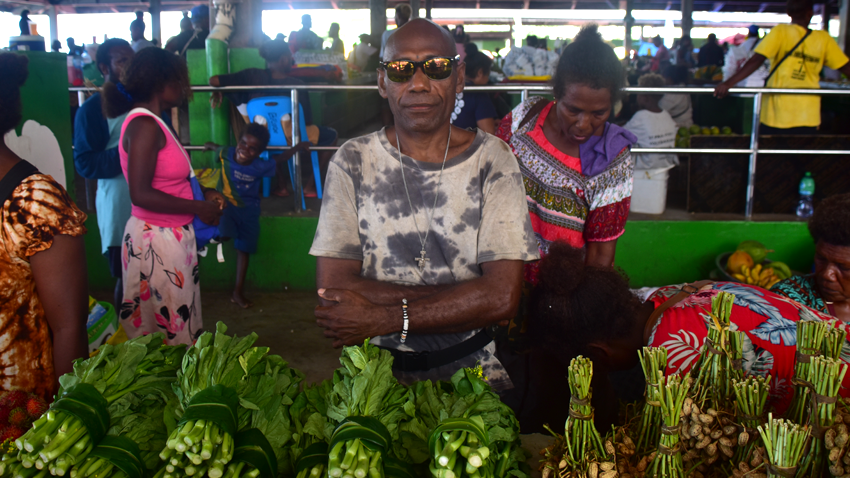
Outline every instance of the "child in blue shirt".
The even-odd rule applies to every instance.
[[[237,273],[236,282],[231,301],[243,308],[252,307],[252,303],[244,297],[244,281],[247,274],[249,255],[256,252],[260,227],[259,223],[260,211],[260,190],[263,178],[275,176],[278,163],[288,161],[294,154],[309,149],[309,142],[302,142],[291,149],[275,156],[269,161],[257,160],[267,147],[270,137],[268,130],[265,126],[252,122],[245,129],[236,147],[221,147],[213,143],[207,143],[205,150],[214,151],[212,168],[221,170],[220,178],[216,182],[216,189],[223,193],[230,204],[225,209],[219,225],[219,232],[222,239],[234,239],[234,245],[237,252]]]

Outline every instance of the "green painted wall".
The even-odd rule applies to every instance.
[[[67,55],[60,53],[53,53],[29,51],[16,53],[27,56],[29,61],[28,67],[29,75],[25,84],[21,89],[21,96],[23,108],[23,119],[16,129],[16,133],[20,135],[23,124],[28,120],[33,120],[50,129],[58,141],[65,165],[67,191],[75,201],[80,202],[75,195],[74,178],[74,169],[72,149],[72,120],[70,116],[70,99],[68,90]]]
[[[618,244],[616,262],[629,276],[634,287],[688,282],[708,278],[717,254],[733,250],[740,241],[751,239],[760,241],[775,251],[769,258],[786,262],[795,270],[810,270],[814,249],[804,222],[790,222],[637,221],[630,221]],[[315,258],[308,255],[318,220],[314,217],[280,217],[262,216],[258,254],[252,256],[247,280],[250,288],[270,290],[280,290],[286,287],[297,289],[312,289],[315,285]],[[201,261],[201,282],[204,287],[216,289],[232,288],[235,271],[235,252],[231,243],[224,245],[226,263],[217,263],[214,251]],[[90,284],[93,289],[110,289],[114,283],[108,274],[106,260],[99,254],[100,248],[95,219],[93,215],[86,224],[90,232],[86,238]]]

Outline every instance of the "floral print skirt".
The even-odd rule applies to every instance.
[[[168,344],[192,344],[202,332],[202,323],[198,260],[194,230],[191,224],[174,228],[157,227],[131,215],[125,228],[122,249],[124,297],[120,312],[120,322],[129,338],[160,331],[166,334]]]

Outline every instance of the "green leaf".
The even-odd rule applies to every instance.
[[[387,450],[392,442],[392,438],[386,427],[378,420],[372,417],[356,416],[349,417],[339,425],[334,432],[329,446],[333,448],[335,444],[341,441],[346,442],[351,440],[358,439],[365,443],[370,443],[376,446],[383,451]]]
[[[267,478],[275,478],[278,474],[278,465],[275,453],[271,445],[262,432],[254,428],[250,428],[239,432],[234,439],[235,445],[233,456],[233,462],[244,462],[250,464],[260,472],[260,476]]]
[[[238,396],[232,388],[221,385],[215,385],[197,393],[190,401],[180,421],[180,425],[191,420],[208,420],[218,425],[224,431],[232,436],[236,435],[238,420]]]
[[[51,409],[64,412],[78,418],[86,428],[92,442],[96,443],[104,437],[110,425],[110,419],[107,409],[108,404],[101,394],[91,385],[84,383],[80,383],[67,391],[52,405]]]
[[[144,478],[145,466],[141,457],[141,453],[138,446],[134,441],[124,437],[105,436],[89,455],[92,457],[104,458],[129,476],[129,478]]]
[[[318,442],[306,448],[303,452],[295,467],[295,472],[300,472],[306,469],[310,469],[320,464],[327,466],[328,462],[328,445],[322,442]]]

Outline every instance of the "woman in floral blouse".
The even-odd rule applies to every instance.
[[[58,376],[71,371],[73,360],[88,355],[85,330],[88,300],[84,240],[86,215],[76,207],[63,187],[50,176],[41,174],[0,141],[0,184],[7,178],[24,178],[7,197],[0,197],[0,390],[16,389],[34,393],[50,400],[56,391]],[[20,90],[28,75],[26,56],[11,53],[0,53],[0,138],[17,125],[22,117]]]
[[[650,321],[653,312],[679,291],[678,287],[670,286],[657,289],[643,303],[630,291],[627,279],[614,269],[585,266],[582,251],[565,244],[554,244],[540,265],[539,281],[530,298],[530,313],[535,319],[529,326],[529,333],[550,356],[556,356],[565,363],[578,354],[592,358],[594,365],[594,399],[598,416],[617,403],[604,403],[613,396],[607,378],[610,372],[631,369],[638,364],[638,351],[642,346],[665,347],[668,352],[667,374],[687,373],[696,362],[707,335],[712,298],[721,290],[735,295],[730,329],[744,332],[743,355],[743,373],[771,377],[771,405],[779,415],[790,405],[796,346],[796,323],[801,320],[828,321],[832,318],[785,297],[754,286],[729,282],[709,283],[664,310],[656,321]],[[850,377],[846,377],[840,395],[850,397]],[[841,360],[850,361],[850,343],[845,342]],[[835,320],[835,327],[847,328],[846,324]]]
[[[583,28],[576,38],[563,50],[553,81],[555,103],[540,97],[530,97],[504,118],[497,132],[498,136],[509,144],[519,161],[525,184],[529,210],[541,255],[545,256],[552,241],[563,241],[575,247],[586,247],[587,264],[608,267],[613,265],[616,241],[623,233],[630,206],[634,166],[629,150],[636,139],[629,131],[607,122],[625,78],[622,67],[612,48],[604,43],[594,24]],[[536,262],[526,268],[526,280],[535,283],[536,267]]]

